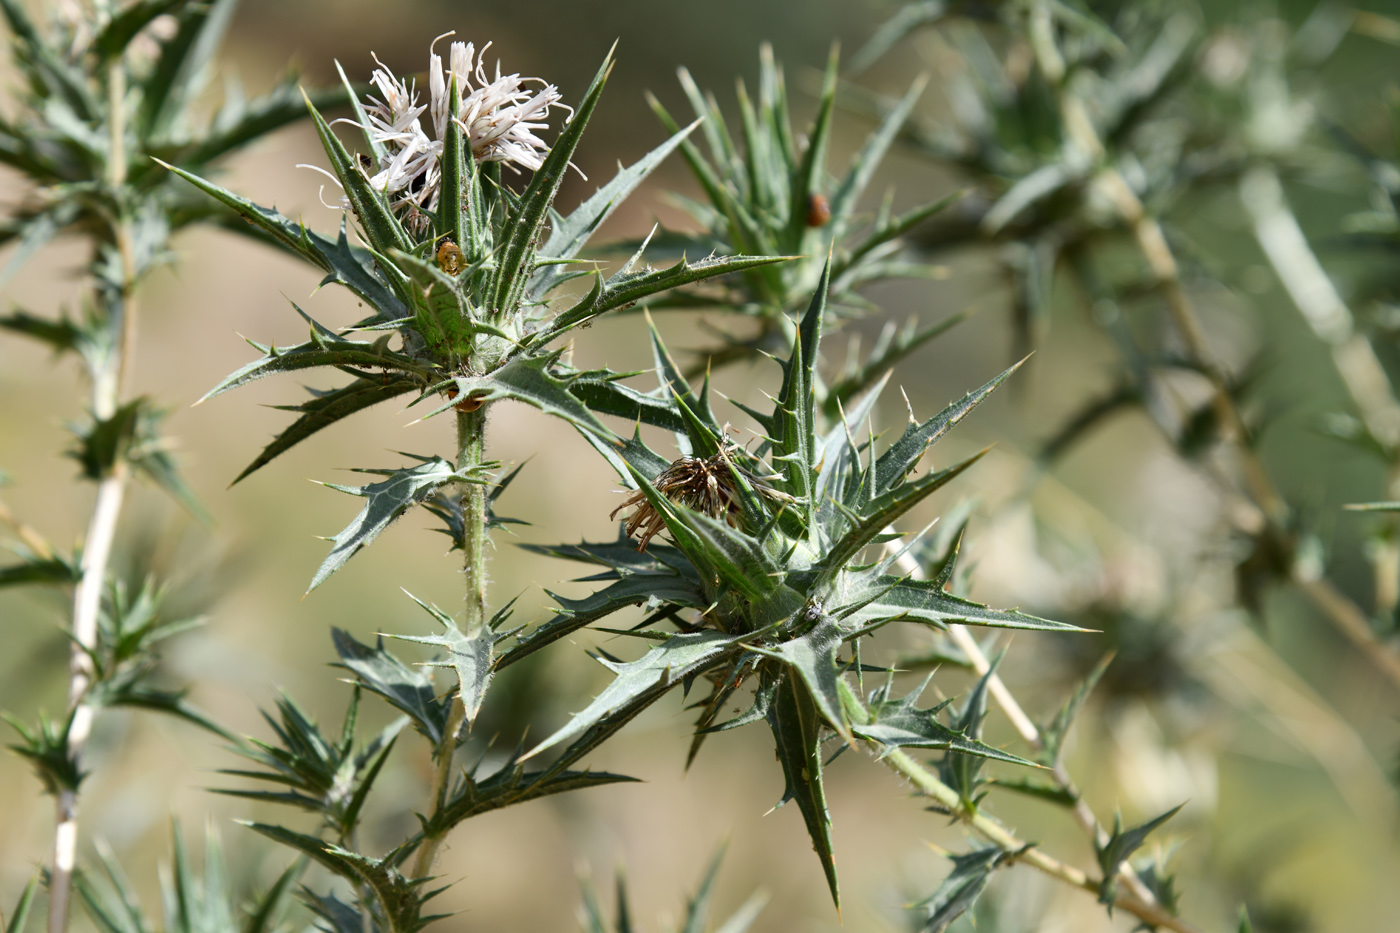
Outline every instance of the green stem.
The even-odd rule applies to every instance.
[[[478,483],[463,483],[460,491],[465,533],[463,573],[466,581],[464,631],[469,637],[479,632],[487,620],[487,487]],[[446,803],[451,784],[453,755],[465,716],[462,700],[459,696],[453,699],[450,716],[441,741],[435,752],[435,768],[432,792],[434,814],[438,813]],[[456,464],[458,471],[467,471],[484,463],[486,414],[489,404],[472,411],[456,413],[458,446]],[[413,877],[423,878],[429,874],[445,833],[437,835],[426,835],[415,859]]]
[[[487,488],[481,483],[462,483],[461,499],[465,532],[463,572],[466,580],[464,633],[469,637],[478,633],[487,620]],[[463,472],[485,463],[485,429],[489,402],[472,412],[457,412],[458,450],[456,468]]]

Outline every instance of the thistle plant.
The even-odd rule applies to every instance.
[[[340,745],[329,743],[289,699],[283,705],[279,747],[260,745],[252,754],[264,778],[300,789],[288,795],[257,795],[321,812],[336,842],[261,823],[256,829],[309,855],[358,886],[358,916],[392,931],[417,929],[429,920],[421,912],[436,851],[452,827],[481,812],[545,795],[621,780],[621,776],[568,770],[587,748],[537,772],[514,762],[488,776],[455,773],[452,762],[464,727],[475,722],[493,673],[540,645],[505,629],[509,605],[492,614],[486,594],[492,500],[504,485],[485,445],[487,418],[500,400],[522,401],[611,443],[616,439],[571,389],[582,382],[597,394],[628,396],[612,386],[619,373],[573,371],[560,362],[559,339],[600,316],[680,285],[777,262],[779,257],[713,257],[660,269],[636,268],[641,253],[612,276],[579,268],[578,252],[615,207],[690,130],[683,130],[615,178],[565,217],[553,207],[563,176],[602,93],[612,62],[610,54],[546,155],[533,131],[558,98],[551,86],[525,101],[516,76],[488,83],[468,44],[453,42],[445,72],[437,54],[430,57],[429,99],[421,105],[411,88],[381,67],[373,79],[382,96],[368,112],[347,86],[367,152],[352,157],[313,104],[309,108],[348,213],[337,239],[326,238],[176,166],[175,172],[235,211],[283,247],[327,273],[326,280],[349,288],[374,311],[346,332],[380,332],[373,340],[354,340],[310,320],[310,341],[289,348],[255,345],[264,355],[217,385],[206,398],[272,374],[327,367],[350,374],[353,382],[296,407],[303,414],[245,470],[240,479],[320,429],[380,401],[414,392],[430,415],[453,412],[457,442],[454,457],[418,456],[410,467],[370,471],[384,478],[362,487],[334,487],[368,499],[365,508],[340,535],[310,585],[314,589],[409,507],[425,504],[440,520],[463,560],[467,607],[462,621],[427,605],[443,633],[409,639],[446,649],[459,684],[446,698],[434,695],[431,678],[407,668],[380,646],[369,647],[337,632],[339,660],[365,688],[400,709],[429,742],[437,771],[420,831],[380,859],[359,854],[352,847],[362,804],[394,739],[389,733],[352,756],[353,710]],[[500,168],[513,163],[534,172],[519,194],[503,180]],[[583,295],[556,297],[559,286],[586,276],[593,280]],[[315,910],[332,924],[345,906],[328,894]],[[338,750],[318,766],[304,759],[311,749]],[[431,112],[437,138],[429,139],[419,119]],[[351,245],[347,232],[352,215],[364,246]],[[327,793],[332,774],[353,798]]]
[[[386,650],[336,632],[336,653],[359,685],[406,715],[360,751],[353,745],[354,704],[335,743],[289,699],[282,701],[276,743],[259,743],[247,754],[260,768],[232,773],[290,787],[290,791],[229,791],[319,812],[326,837],[259,822],[254,829],[307,855],[352,884],[352,903],[333,893],[308,895],[316,914],[337,930],[365,923],[395,931],[423,927],[435,854],[449,831],[473,815],[547,795],[626,779],[618,775],[570,769],[673,687],[703,679],[712,685],[698,720],[691,760],[709,733],[766,720],[785,774],[784,801],[796,800],[837,905],[839,890],[821,767],[828,741],[871,747],[947,811],[978,822],[979,758],[1030,764],[976,739],[985,705],[975,699],[948,726],[917,702],[921,689],[897,699],[892,681],[865,696],[860,641],[895,620],[942,628],[951,622],[1069,632],[1075,627],[981,605],[944,590],[956,569],[953,555],[927,583],[891,569],[918,544],[892,549],[894,523],[978,459],[913,478],[923,453],[1010,374],[1010,370],[877,452],[874,434],[860,444],[879,390],[867,393],[829,427],[819,428],[817,357],[833,273],[828,260],[800,322],[770,414],[740,406],[759,426],[763,442],[756,453],[734,443],[711,409],[708,386],[693,389],[653,330],[658,392],[638,392],[610,370],[577,371],[563,363],[553,341],[604,313],[691,282],[770,267],[780,256],[727,256],[634,272],[640,253],[607,279],[598,271],[582,298],[550,301],[556,286],[591,273],[569,269],[593,229],[668,151],[685,144],[687,127],[565,217],[552,209],[559,183],[601,94],[610,58],[519,195],[503,180],[491,151],[469,147],[464,111],[481,118],[469,88],[469,47],[454,42],[445,74],[434,55],[426,104],[384,69],[374,79],[384,98],[356,114],[369,154],[353,157],[313,107],[313,120],[365,246],[350,246],[345,223],[335,244],[188,172],[176,171],[356,294],[376,312],[349,330],[388,332],[374,341],[353,341],[310,320],[311,341],[288,349],[255,345],[264,355],[214,388],[209,397],[270,374],[332,365],[356,381],[301,406],[302,416],[258,457],[243,476],[327,424],[375,402],[410,393],[458,422],[456,458],[426,456],[366,487],[337,487],[369,500],[312,579],[313,589],[415,503],[428,506],[462,554],[467,593],[464,621],[426,604],[441,632],[397,637],[440,648],[457,684],[445,697]],[[601,565],[609,585],[580,601],[560,597],[557,617],[527,630],[509,627],[510,607],[490,610],[484,568],[493,519],[486,502],[505,484],[485,452],[486,415],[504,399],[523,401],[572,424],[634,490],[619,541],[532,548]],[[454,769],[454,753],[483,706],[493,674],[638,602],[650,615],[627,635],[656,643],[637,660],[603,659],[617,677],[592,703],[528,752],[519,749],[495,773]],[[436,765],[420,830],[380,857],[357,851],[356,828],[380,768],[406,722],[427,740]],[[594,412],[672,430],[681,456],[674,460],[607,428]],[[1156,905],[1113,892],[1120,858],[1104,863],[1103,897],[1155,919]],[[750,713],[720,723],[722,705],[750,684],[755,698]],[[945,749],[943,779],[921,766],[903,748]],[[1009,861],[1027,854],[999,827],[991,836]],[[436,141],[422,130],[419,117],[434,113]],[[529,771],[527,763],[547,751],[550,763]]]
[[[628,542],[552,546],[544,551],[602,566],[614,583],[582,600],[560,600],[561,615],[528,636],[530,646],[554,640],[645,598],[649,624],[624,634],[660,643],[633,662],[602,659],[617,677],[588,707],[529,752],[527,758],[566,742],[565,761],[596,746],[672,689],[704,676],[712,688],[703,702],[689,757],[692,761],[708,734],[763,720],[770,727],[786,781],[782,802],[797,801],[837,905],[839,892],[822,772],[823,747],[829,740],[880,749],[881,758],[954,813],[976,814],[975,780],[967,776],[950,788],[901,750],[906,747],[946,749],[949,762],[983,758],[1030,764],[978,741],[966,722],[950,727],[916,704],[921,689],[896,700],[890,682],[864,697],[860,641],[894,621],[944,628],[951,622],[1016,629],[1075,631],[1073,627],[1012,611],[995,610],[944,591],[957,566],[953,554],[930,582],[890,570],[918,544],[919,536],[866,564],[860,557],[900,538],[891,524],[962,473],[979,457],[912,478],[923,454],[1011,374],[1009,370],[925,422],[914,422],[878,456],[873,431],[864,443],[855,441],[879,394],[872,390],[841,422],[819,432],[814,383],[829,277],[828,269],[797,329],[800,339],[783,367],[782,385],[770,413],[748,411],[763,431],[762,457],[732,445],[712,412],[707,389],[694,391],[656,340],[657,371],[681,418],[678,446],[692,453],[673,464],[635,437],[620,447],[590,435],[591,443],[637,491],[628,502],[636,508],[623,532],[644,531],[639,548]],[[750,681],[755,699],[748,712],[724,722],[717,721],[726,703]],[[684,488],[677,478],[699,476],[706,487],[718,475],[724,494],[712,497]],[[661,525],[669,532],[670,545],[648,544]],[[670,619],[678,635],[654,627]],[[647,421],[650,413],[638,405],[635,418]]]
[[[1070,921],[1028,868],[1113,923],[1189,932],[1243,899],[1240,929],[1281,927],[1256,868],[1232,868],[1218,851],[1238,842],[1209,822],[1169,759],[1124,776],[1138,712],[1162,729],[1164,754],[1189,730],[1283,759],[1259,734],[1280,735],[1369,827],[1395,812],[1354,700],[1315,676],[1319,665],[1242,623],[1277,623],[1280,592],[1304,596],[1392,681],[1400,556],[1393,519],[1400,411],[1392,381],[1393,276],[1333,262],[1394,245],[1394,158],[1367,130],[1317,132],[1318,71],[1351,29],[1391,37],[1385,18],[1321,11],[1296,34],[1245,17],[1208,31],[1193,12],[1149,4],[905,4],[845,69],[830,55],[805,136],[771,48],[761,46],[757,94],[740,87],[735,125],[682,68],[681,87],[697,121],[686,127],[650,99],[669,137],[573,205],[561,195],[614,64],[610,51],[584,93],[516,73],[450,32],[429,45],[426,74],[401,75],[370,54],[368,83],[303,95],[292,82],[204,121],[201,84],[232,3],[75,7],[46,30],[2,0],[25,81],[17,117],[0,122],[0,158],[29,182],[2,235],[15,246],[5,276],[55,236],[91,241],[90,296],[75,314],[6,309],[0,325],[79,359],[92,390],[73,456],[99,490],[87,539],[69,555],[0,502],[19,559],[0,568],[0,585],[73,586],[72,675],[64,717],[14,718],[16,749],[59,803],[55,849],[0,926],[22,933],[46,889],[52,933],[86,922],[103,932],[281,930],[295,900],[304,925],[341,933],[448,928],[447,889],[472,892],[443,848],[487,846],[463,826],[471,818],[561,794],[652,778],[653,762],[611,770],[628,724],[678,701],[694,716],[676,765],[689,770],[717,734],[761,723],[782,774],[776,818],[801,822],[817,859],[790,858],[839,909],[853,900],[833,760],[912,796],[949,867],[941,881],[916,875],[881,838],[874,875],[905,892],[920,931],[1031,929]],[[309,335],[292,346],[252,343],[256,358],[206,391],[203,403],[270,375],[328,375],[338,383],[280,406],[292,419],[232,480],[283,470],[281,455],[352,415],[390,401],[417,417],[400,461],[362,460],[360,482],[326,485],[365,501],[309,577],[307,602],[408,512],[448,538],[462,605],[413,600],[422,626],[378,622],[375,638],[330,629],[343,704],[330,716],[299,688],[274,695],[253,738],[238,738],[196,708],[159,658],[163,645],[196,622],[166,573],[116,533],[130,477],[144,474],[198,516],[153,402],[135,394],[135,287],[172,253],[173,231],[210,222],[294,256],[365,309],[345,327],[293,304]],[[82,860],[77,805],[86,774],[107,762],[85,749],[93,718],[113,707],[157,709],[199,726],[223,743],[210,788],[249,815],[228,863],[212,828],[199,863],[177,822],[157,918],[133,892],[146,869],[91,835],[97,858]],[[835,366],[831,338],[883,323],[868,285],[963,272],[954,252],[987,256],[1008,286],[1014,365],[962,361],[975,389],[931,413],[914,383],[889,432],[892,368],[968,315],[921,312]],[[1220,515],[1146,543],[1110,515],[1067,455],[1115,413],[1140,413]],[[1265,326],[1243,350],[1220,282],[1254,292],[1269,269],[1300,312],[1311,352],[1341,376],[1322,440],[1273,432]],[[1109,391],[1060,408],[1027,457],[947,450],[997,416],[981,404],[1002,386],[1028,383],[1025,352],[1039,347],[1035,388],[1059,392],[1064,365],[1050,329],[1083,304],[1110,355]],[[341,221],[323,233],[218,184],[216,159],[306,113],[325,153],[302,177]],[[570,533],[608,514],[555,513],[563,532],[504,551],[509,502],[571,458],[596,456],[618,476],[614,534]],[[1347,474],[1347,500],[1370,512],[1369,592],[1356,592],[1345,523],[1337,532],[1287,459],[1341,439],[1375,459],[1379,496]],[[692,227],[604,245],[594,236],[670,154],[684,159],[701,198],[674,195]],[[490,564],[513,556],[583,565],[582,579],[548,586],[552,612],[534,621],[490,588]],[[896,214],[892,194],[874,202],[884,158],[900,145],[953,176],[961,191]],[[598,693],[498,730],[501,711],[536,702],[575,640],[604,668]],[[496,430],[521,402],[574,428],[544,459],[504,464]],[[763,893],[713,923],[722,846],[674,928],[739,933],[762,921]],[[934,52],[934,79],[895,80],[891,99],[857,86],[907,38]],[[643,929],[620,871],[614,913],[585,879],[579,921],[585,931]],[[828,171],[843,106],[875,119],[844,174]],[[701,310],[720,323],[718,345],[681,348],[663,311]],[[618,359],[587,327],[605,319],[646,332],[648,359]],[[1303,204],[1316,182],[1351,200],[1333,241]],[[1214,245],[1210,209],[1247,219],[1246,260]],[[1169,566],[1149,600],[1114,546]],[[277,864],[248,890],[245,851],[269,852]],[[1030,514],[1035,542],[1008,551],[1006,526]],[[1200,512],[1167,482],[1140,494]],[[925,90],[946,95],[952,121],[932,122]],[[1109,462],[1130,475],[1147,453],[1117,451]],[[706,846],[656,826],[672,849]],[[722,366],[748,359],[756,386]],[[1013,916],[1027,893],[1037,919]]]
[[[79,477],[95,485],[95,498],[82,547],[67,555],[5,506],[2,515],[17,537],[17,561],[0,570],[0,584],[72,587],[68,634],[71,646],[66,708],[32,726],[11,718],[20,740],[12,747],[33,766],[47,794],[55,800],[56,824],[48,869],[48,929],[57,933],[67,928],[78,841],[80,789],[92,767],[83,754],[98,714],[114,707],[144,708],[173,714],[217,733],[226,734],[164,682],[158,664],[160,644],[192,624],[162,616],[163,583],[150,578],[128,588],[110,572],[121,515],[131,477],[144,476],[202,519],[204,513],[186,486],[159,426],[165,412],[152,399],[134,394],[138,325],[137,290],[150,271],[169,259],[172,234],[192,224],[221,218],[151,160],[155,157],[202,172],[250,141],[302,116],[294,77],[250,102],[234,87],[214,120],[196,119],[193,106],[212,74],[209,66],[233,11],[234,3],[138,3],[126,7],[58,5],[47,22],[35,22],[17,0],[0,3],[22,80],[14,114],[0,119],[0,161],[22,179],[21,199],[0,227],[0,243],[15,244],[0,281],[6,284],[32,255],[61,236],[87,241],[82,308],[53,315],[11,308],[0,319],[0,327],[46,344],[57,356],[76,356],[87,385],[86,417],[72,426]]]

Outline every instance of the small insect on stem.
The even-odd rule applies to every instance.
[[[466,267],[465,257],[460,248],[450,238],[443,236],[438,242],[435,257],[438,267],[446,274],[455,276],[461,273]]]
[[[808,195],[806,209],[806,226],[814,228],[824,227],[831,219],[831,212],[829,200],[824,196],[818,193],[812,193]]]
[[[472,396],[464,399],[453,406],[455,410],[464,413],[469,413],[477,410],[481,408],[485,401],[483,398]],[[449,399],[456,399],[460,393],[456,386],[450,386],[446,389],[446,393]]]

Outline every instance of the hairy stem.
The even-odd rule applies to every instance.
[[[1047,855],[1031,844],[1020,839],[995,820],[976,810],[966,808],[958,794],[911,756],[901,750],[893,750],[881,759],[894,771],[907,779],[924,795],[935,801],[980,835],[1006,852],[1013,853],[1011,861],[1021,862],[1061,881],[1098,896],[1101,884],[1086,873]],[[1199,933],[1196,927],[1169,913],[1156,903],[1142,900],[1136,894],[1120,893],[1114,898],[1113,906],[1134,915],[1151,927],[1160,927],[1183,933]]]
[[[465,532],[463,574],[466,580],[464,632],[469,636],[477,634],[487,622],[487,494],[485,485],[465,482],[460,491]],[[451,784],[453,755],[465,716],[464,704],[459,695],[453,701],[448,723],[441,742],[435,753],[435,768],[432,792],[434,814],[446,803]],[[455,465],[460,472],[479,466],[484,462],[487,403],[474,411],[456,411],[458,447]],[[414,877],[424,877],[429,874],[443,839],[443,835],[427,835],[417,853],[413,870]]]
[[[462,506],[465,531],[464,575],[466,579],[465,616],[464,632],[470,637],[480,631],[487,621],[487,487],[479,483],[462,484]],[[485,431],[488,403],[473,411],[457,413],[458,452],[456,466],[459,471],[465,471],[485,463]]]
[[[70,721],[67,733],[67,755],[80,763],[96,711],[86,700],[94,675],[91,653],[97,642],[102,594],[129,473],[126,463],[118,460],[110,473],[99,481],[95,503],[84,543],[79,582],[74,598],[68,703]],[[106,181],[118,203],[112,233],[122,264],[122,281],[115,308],[118,337],[113,352],[92,375],[91,409],[97,419],[109,418],[120,407],[130,377],[135,338],[136,307],[133,297],[136,276],[132,232],[125,206],[120,203],[126,180],[125,129],[126,74],[120,60],[108,72],[109,149]],[[57,798],[48,919],[48,933],[63,933],[67,930],[78,835],[78,791],[64,789]]]

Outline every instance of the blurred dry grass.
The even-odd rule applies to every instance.
[[[331,327],[356,318],[354,304],[289,260],[229,235],[203,232],[183,238],[177,264],[153,278],[143,294],[138,388],[175,408],[167,427],[181,445],[188,478],[219,524],[206,533],[148,489],[134,499],[127,515],[151,531],[142,544],[196,583],[213,567],[224,581],[206,628],[184,641],[171,666],[202,706],[236,730],[263,735],[257,713],[285,689],[326,722],[337,722],[349,692],[328,668],[330,624],[357,634],[421,631],[425,618],[397,588],[450,608],[459,601],[452,561],[421,520],[409,516],[312,597],[299,598],[324,549],[312,536],[340,529],[358,503],[305,480],[348,481],[333,466],[397,464],[395,451],[438,452],[450,444],[446,419],[411,425],[417,413],[389,405],[321,434],[230,491],[224,486],[288,416],[262,407],[294,398],[292,380],[271,380],[192,408],[207,387],[251,358],[237,334],[282,344],[302,337],[288,298]],[[756,931],[837,930],[838,924],[795,807],[759,819],[780,794],[781,776],[764,736],[743,730],[712,738],[691,773],[681,774],[690,718],[673,698],[639,719],[590,763],[644,779],[470,821],[451,838],[438,867],[456,885],[440,905],[462,916],[444,927],[498,930],[572,929],[580,863],[606,888],[615,865],[625,866],[640,921],[676,915],[716,845],[730,840],[718,901],[731,909],[759,885],[774,896]],[[1071,765],[1102,817],[1121,806],[1129,820],[1189,797],[1193,805],[1174,828],[1187,914],[1216,929],[1236,910],[1223,891],[1255,890],[1262,898],[1302,904],[1330,930],[1389,929],[1400,908],[1392,824],[1375,826],[1375,811],[1355,812],[1275,714],[1254,709],[1249,699],[1165,713],[1127,702],[1102,727],[1082,729]],[[561,202],[568,205],[663,137],[640,95],[650,87],[669,104],[679,99],[671,69],[683,63],[728,106],[731,76],[754,72],[758,41],[771,38],[792,72],[820,62],[833,35],[854,49],[882,14],[861,3],[716,3],[703,5],[520,3],[462,11],[449,3],[256,2],[239,13],[226,63],[254,87],[269,83],[289,58],[301,62],[311,83],[329,80],[337,57],[355,77],[368,74],[370,48],[398,69],[413,70],[432,36],[453,28],[477,43],[491,37],[506,68],[546,75],[574,100],[614,36],[621,36],[620,63],[579,158],[592,183],[571,180]],[[939,449],[944,462],[1000,439],[999,449],[952,496],[978,495],[988,517],[972,534],[975,596],[999,603],[1031,605],[1102,588],[1103,579],[1077,580],[1035,555],[1046,546],[1102,551],[1141,604],[1151,607],[1173,575],[1196,574],[1185,589],[1201,599],[1230,586],[1228,561],[1164,557],[1200,543],[1221,506],[1140,420],[1117,421],[1067,461],[1027,507],[1000,509],[1025,482],[1024,450],[1105,380],[1108,349],[1085,322],[1058,324],[1018,391],[996,399]],[[230,822],[257,810],[204,792],[234,760],[216,744],[177,724],[113,716],[96,738],[84,831],[107,838],[154,905],[155,860],[165,854],[168,812],[217,827],[245,871],[272,872],[282,860]],[[852,753],[833,765],[829,790],[848,930],[902,930],[901,905],[930,892],[946,869],[925,840],[960,849],[962,833],[920,809],[893,775]],[[28,520],[65,545],[81,536],[90,493],[75,493],[62,424],[79,413],[70,369],[11,339],[0,343],[0,462],[16,483],[6,494]],[[612,537],[613,476],[570,431],[528,409],[503,406],[488,428],[494,456],[527,466],[499,509],[532,522],[514,540],[539,543]],[[23,714],[62,705],[62,606],[36,594],[0,593],[0,706]],[[991,310],[912,359],[899,378],[922,415],[1001,368],[1011,345],[1003,316]],[[323,158],[309,130],[300,127],[256,146],[228,168],[225,185],[324,230],[340,220],[317,200],[318,176],[292,166]],[[1395,744],[1384,688],[1285,606],[1274,634],[1314,658],[1328,696],[1376,745]],[[599,672],[577,647],[559,646],[506,686],[523,710],[477,728],[550,728],[599,686]],[[52,815],[18,758],[0,758],[0,894],[8,900],[46,852]],[[1002,288],[974,257],[944,283],[886,286],[876,299],[929,321],[975,301],[999,308]],[[1023,929],[1092,930],[1113,928],[1090,898],[1053,888],[1018,868],[1011,908],[1026,918]],[[504,537],[493,568],[493,601],[521,594],[516,618],[533,621],[548,613],[542,589],[577,568],[517,551]],[[1032,710],[1057,706],[1068,673],[1063,650],[1040,636],[1017,638],[1005,670]],[[31,265],[6,298],[40,312],[74,301],[76,257],[59,243]],[[577,363],[644,369],[650,357],[636,318],[599,324],[577,340]],[[1025,836],[1087,868],[1093,855],[1068,821],[1012,798],[997,808]],[[658,192],[689,187],[678,163],[667,166],[617,214],[602,238],[642,236],[656,215],[674,219]],[[885,172],[905,201],[929,198],[947,187],[914,158],[895,156]],[[379,792],[408,808],[423,800],[424,780],[401,751]],[[1224,626],[1209,620],[1179,638],[1196,660],[1222,649]],[[1210,302],[1221,334],[1241,340],[1241,302],[1225,294]],[[770,382],[771,370],[727,373],[720,387],[739,398]],[[692,346],[704,335],[681,318],[660,321],[673,346]],[[857,117],[840,119],[837,166],[867,129]],[[1123,791],[1147,777],[1167,779],[1158,793]],[[905,415],[892,392],[882,422],[896,427]],[[956,673],[938,682],[951,695],[967,683]],[[1011,740],[995,714],[992,741]],[[404,827],[379,824],[386,840]]]

